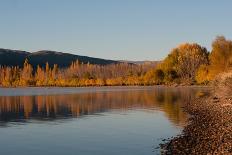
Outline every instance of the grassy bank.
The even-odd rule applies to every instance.
[[[166,151],[162,154],[189,154],[232,154],[232,73],[228,73],[219,75],[214,82],[214,86],[212,90],[209,94],[201,94],[191,102],[186,104],[184,108],[191,116],[189,120],[189,124],[184,128],[182,135],[172,139],[172,140],[163,146]]]

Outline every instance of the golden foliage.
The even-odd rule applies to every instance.
[[[0,80],[0,86],[8,87],[21,86],[82,86],[102,86],[109,85],[107,86],[134,85],[144,85],[143,76],[150,70],[154,68],[154,64],[149,64],[137,65],[124,63],[107,65],[106,66],[87,64],[79,63],[79,61],[72,62],[70,66],[71,67],[59,69],[56,64],[51,67],[47,61],[46,66],[47,67],[43,68],[38,65],[34,72],[32,67],[26,59],[23,68],[15,67],[0,67],[0,71],[1,75]],[[154,77],[148,77],[151,78],[146,80],[149,80]]]
[[[232,67],[232,40],[226,40],[225,37],[218,36],[212,44],[212,50],[210,54],[207,49],[195,43],[184,43],[173,49],[167,57],[157,66],[153,64],[140,64],[121,63],[102,66],[103,65],[84,64],[77,61],[71,63],[69,67],[60,69],[55,63],[51,68],[48,61],[45,68],[38,66],[35,71],[26,59],[23,68],[15,67],[0,66],[0,86],[6,87],[25,86],[100,86],[133,85],[144,85],[167,84],[179,83],[192,84],[196,83],[201,84],[206,84],[214,79],[219,73],[229,71]]]
[[[166,83],[171,82],[178,78],[183,82],[192,83],[193,83],[195,79],[196,73],[199,67],[204,64],[208,64],[208,53],[206,49],[195,43],[191,44],[187,43],[179,45],[176,49],[175,47],[171,52],[160,65],[159,68],[164,71],[165,75],[165,81]]]
[[[204,64],[205,65],[201,65],[197,71],[195,79],[198,84],[205,84],[209,83],[210,79],[209,78],[209,71],[208,66]]]
[[[216,77],[215,76],[222,72],[225,72],[232,68],[232,41],[230,40],[226,40],[225,37],[221,36],[218,36],[212,44],[212,51],[210,55],[210,59],[209,74],[210,79],[212,80]]]

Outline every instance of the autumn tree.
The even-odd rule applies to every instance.
[[[150,70],[143,76],[143,79],[144,85],[150,85],[154,84],[155,73],[154,69]]]
[[[10,87],[12,83],[12,71],[11,67],[5,67],[3,71],[3,76],[2,85],[6,87]]]
[[[180,77],[182,81],[192,82],[195,80],[195,76],[198,69],[201,65],[210,63],[209,62],[208,59],[208,54],[209,54],[206,49],[207,48],[202,47],[199,45],[195,43],[191,44],[188,43],[182,44],[176,48],[175,47],[167,57],[160,66],[161,69],[163,69],[167,76],[170,72],[172,74],[172,78],[173,77],[175,73],[173,72],[176,72],[178,77]]]
[[[58,71],[59,69],[57,64],[54,64],[51,72],[51,78],[53,85],[56,83]]]
[[[2,84],[4,77],[4,69],[1,65],[0,68],[0,86],[4,85]]]
[[[37,68],[35,75],[36,86],[44,86],[45,84],[45,73],[43,69],[38,65]]]
[[[33,74],[33,69],[31,65],[29,63],[27,59],[26,59],[24,63],[23,68],[20,75],[20,81],[19,85],[24,86],[29,86],[33,84],[33,77],[32,72]]]
[[[20,82],[20,73],[21,71],[19,67],[17,66],[13,67],[12,68],[12,81],[11,85],[14,86],[18,86]]]
[[[156,84],[162,84],[164,80],[165,75],[163,71],[164,70],[158,69],[157,68],[154,72],[154,80]]]
[[[45,81],[46,85],[49,85],[49,81],[51,76],[50,73],[51,75],[51,71],[49,65],[49,64],[50,63],[46,62],[45,73]]]
[[[204,64],[205,65],[201,65],[197,71],[196,76],[195,78],[197,83],[200,84],[208,84],[210,80],[209,77],[209,66]]]
[[[232,41],[230,40],[226,40],[226,38],[222,36],[218,36],[214,41],[212,44],[212,50],[210,54],[210,61],[209,74],[209,78],[212,79],[219,73],[222,72],[224,72],[232,68]]]

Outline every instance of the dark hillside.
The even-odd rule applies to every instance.
[[[78,60],[81,62],[86,64],[86,63],[104,65],[116,63],[118,63],[118,61],[109,60],[97,58],[90,57],[77,55],[59,52],[53,51],[47,51],[45,50],[32,53],[31,53],[24,51],[5,49],[0,49],[0,65],[5,66],[18,66],[22,67],[23,65],[24,60],[27,58],[32,66],[35,67],[38,65],[43,66],[45,66],[46,62],[49,62],[49,65],[57,64],[60,67],[67,67],[74,61]]]
[[[7,66],[18,66],[22,67],[23,63],[24,62],[26,58],[30,53],[29,53],[25,51],[14,50],[4,49],[0,49],[0,65]]]

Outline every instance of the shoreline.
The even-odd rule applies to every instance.
[[[91,86],[24,86],[8,87],[4,87],[0,86],[0,89],[9,88],[99,88],[116,87],[165,87],[176,88],[193,87],[203,87],[210,88],[213,86],[207,85],[188,85],[174,84],[172,85],[111,85],[99,86],[95,85]]]
[[[162,154],[166,155],[179,154],[187,155],[192,154],[205,154],[209,155],[214,154],[232,154],[232,96],[225,95],[224,87],[220,88],[213,87],[215,88],[210,93],[199,96],[189,103],[185,103],[184,109],[190,116],[187,126],[183,128],[182,134],[169,140],[166,144],[161,144],[161,149],[163,150]]]
[[[84,93],[102,92],[107,91],[136,91],[158,89],[183,89],[187,88],[196,89],[200,88],[204,89],[208,89],[211,87],[205,86],[198,86],[194,85],[190,86],[177,86],[179,87],[173,86],[160,85],[156,85],[154,86],[103,86],[95,87],[97,86],[89,87],[9,87],[5,88],[0,87],[0,96],[11,96],[30,95],[52,95],[65,94]],[[8,92],[10,91],[11,93]]]

